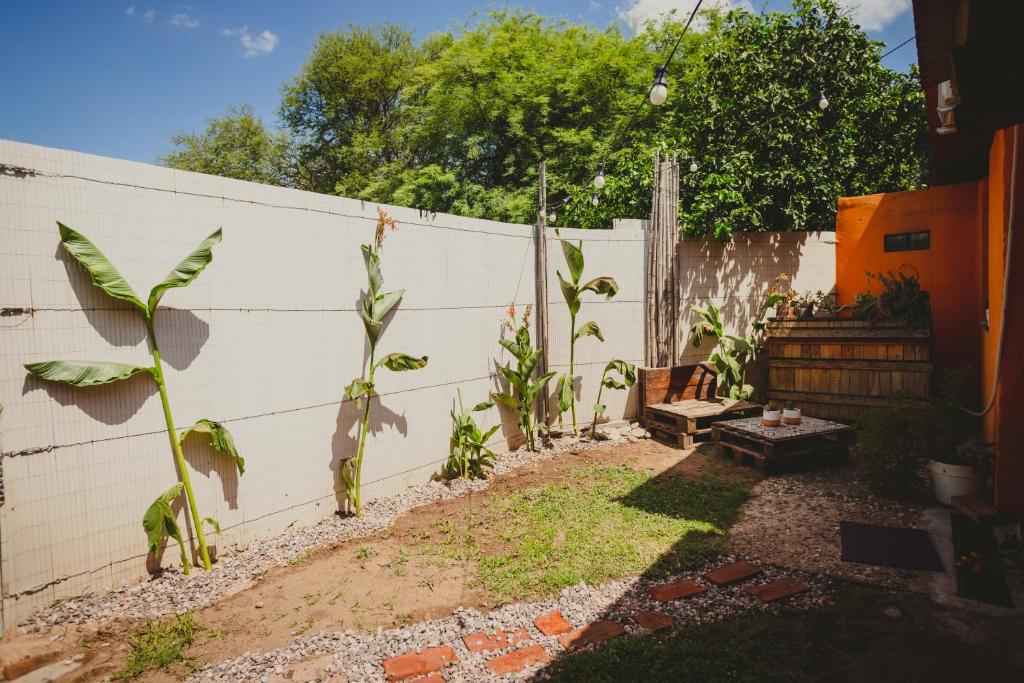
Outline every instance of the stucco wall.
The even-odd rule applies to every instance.
[[[0,141],[0,163],[30,170],[0,174],[0,338],[0,440],[6,499],[0,511],[0,548],[5,620],[10,623],[59,597],[119,584],[146,574],[146,545],[140,517],[150,502],[176,479],[158,396],[145,377],[80,391],[28,378],[22,363],[62,358],[150,363],[141,319],[91,285],[83,269],[60,249],[55,220],[71,225],[94,240],[142,296],[217,226],[225,232],[211,265],[190,287],[168,291],[156,322],[174,416],[181,429],[202,417],[226,422],[247,462],[244,477],[197,441],[185,445],[201,514],[216,517],[224,528],[219,547],[247,546],[289,527],[322,520],[340,508],[338,462],[354,453],[355,407],[341,400],[343,388],[361,369],[367,350],[356,306],[366,277],[358,245],[373,238],[377,205],[10,142]],[[513,301],[520,310],[535,299],[533,227],[384,207],[401,225],[386,237],[382,264],[386,288],[407,291],[378,348],[431,357],[423,371],[380,375],[364,472],[365,499],[387,495],[428,480],[447,458],[451,407],[458,387],[467,401],[482,401],[496,386],[495,363],[509,360],[497,342],[504,310]],[[587,414],[604,362],[613,357],[642,360],[643,232],[625,228],[599,232],[566,231],[565,236],[584,239],[587,275],[614,275],[622,287],[616,300],[588,298],[580,318],[597,320],[607,336],[603,345],[590,338],[580,341],[577,370],[582,379],[582,415]],[[550,243],[552,368],[560,371],[567,361],[568,322],[553,270],[562,267],[561,249]],[[604,400],[613,419],[634,414],[632,392],[607,392]],[[492,424],[501,418],[494,409],[479,419]]]

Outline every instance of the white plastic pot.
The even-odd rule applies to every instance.
[[[762,423],[764,426],[773,427],[781,425],[781,411],[777,410],[763,410]]]
[[[938,501],[950,506],[952,497],[964,495],[978,495],[984,492],[987,477],[985,468],[950,464],[930,460],[928,465],[931,475],[935,495]]]
[[[802,416],[801,409],[797,408],[793,409],[783,409],[781,419],[782,423],[790,425],[800,425]]]

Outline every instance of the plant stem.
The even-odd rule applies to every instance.
[[[597,425],[599,415],[595,407],[595,409],[591,434],[591,439],[596,441]],[[605,377],[607,373],[606,369],[602,376],[596,401],[595,406],[600,404]]]
[[[371,345],[369,361],[368,382],[372,388],[366,393],[359,443],[356,457],[354,483],[355,490],[351,498],[354,502],[356,517],[361,517],[361,468],[367,434],[370,409],[370,403],[373,391],[372,387],[375,369],[374,365],[375,359],[375,345]]]
[[[194,527],[204,569],[211,570],[211,564],[200,517],[198,512],[187,466],[176,431],[170,408],[158,347],[152,319],[146,321],[148,339],[154,363],[155,379],[159,391],[168,434],[186,496]],[[188,575],[189,565],[185,563],[184,572]]]
[[[574,350],[576,338],[575,333],[575,323],[576,315],[571,313],[570,316],[570,343],[569,366],[569,376],[571,400],[571,412],[573,432],[575,436],[579,436],[577,425],[575,390],[574,357]]]

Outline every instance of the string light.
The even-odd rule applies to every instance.
[[[668,94],[667,81],[667,66],[662,66],[655,69],[655,79],[653,84],[650,89],[648,96],[650,103],[655,106],[661,106],[666,102]]]
[[[548,218],[549,223],[553,224],[557,221],[557,216],[555,212],[553,211],[549,213]]]
[[[692,173],[696,172],[698,169],[698,165],[695,159],[691,158],[689,167],[689,171]]]
[[[829,102],[825,95],[824,91],[822,89],[819,93],[819,98],[818,103],[819,109],[824,110],[828,108]]]
[[[598,165],[596,173],[593,180],[593,185],[597,190],[601,190],[605,185],[604,164]]]
[[[594,207],[598,206],[599,202],[599,198],[597,194],[596,193],[591,197],[591,202]]]

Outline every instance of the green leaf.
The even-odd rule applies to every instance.
[[[366,333],[371,345],[375,347],[382,331],[383,327],[383,323],[380,321],[374,320],[368,312],[364,310],[360,310],[360,316],[363,322]]]
[[[154,313],[163,295],[168,289],[187,286],[206,268],[213,258],[212,248],[222,240],[222,229],[217,229],[201,242],[199,246],[176,266],[165,278],[162,282],[152,288],[148,300],[148,309],[150,316]]]
[[[496,392],[491,394],[495,400],[511,409],[515,410],[518,409],[519,403],[517,399],[508,393]]]
[[[374,366],[382,366],[392,371],[405,371],[421,369],[427,365],[428,357],[417,358],[403,353],[391,353],[386,356],[377,362]]]
[[[215,534],[220,535],[221,533],[221,528],[219,522],[215,519],[211,517],[207,517],[202,520],[202,524],[209,524],[213,529]]]
[[[112,297],[131,303],[148,319],[150,311],[123,277],[98,248],[82,234],[59,222],[58,224],[61,241],[67,251],[86,268],[93,284],[99,287]]]
[[[564,374],[559,377],[557,388],[558,398],[558,405],[559,411],[563,413],[571,408],[574,396],[574,380],[568,374]]]
[[[155,379],[155,368],[115,362],[59,360],[25,364],[24,367],[31,373],[45,380],[65,383],[77,387],[86,387],[100,385],[127,379],[139,373],[144,373]]]
[[[576,340],[583,336],[595,336],[599,341],[604,342],[604,337],[598,325],[593,321],[588,321],[577,330],[574,335],[574,340]]]
[[[606,409],[606,405],[599,403],[595,403],[593,407],[594,412],[598,415],[603,415]]]
[[[619,288],[616,280],[612,277],[607,276],[603,276],[592,279],[580,287],[580,291],[591,291],[597,294],[604,294],[607,299],[613,298],[618,292]]]
[[[566,281],[562,276],[560,272],[556,271],[556,275],[559,280],[562,292],[571,314],[576,315],[580,309],[581,303],[579,292],[574,285]]]
[[[618,372],[622,375],[624,384],[623,388],[633,386],[636,381],[636,373],[634,365],[620,359],[616,359],[609,362],[605,368],[605,373],[613,370]]]
[[[179,482],[157,497],[145,512],[143,518],[143,525],[148,537],[149,552],[156,555],[165,534],[173,538],[183,545],[183,540],[170,505],[180,494],[183,488],[183,484]]]
[[[488,401],[484,401],[477,404],[472,408],[470,412],[478,412],[490,409],[494,406],[493,402]]]
[[[362,244],[361,248],[368,276],[368,294],[371,299],[375,297],[382,287],[383,281],[380,269],[380,258],[378,254],[374,252],[371,245],[367,244]]]
[[[582,242],[580,242],[580,246],[574,245],[570,241],[559,238],[572,279],[574,283],[578,283],[582,274],[584,267],[584,260],[583,253],[581,248]]]
[[[364,396],[369,397],[374,388],[373,384],[361,378],[355,378],[346,387],[344,393],[344,397],[355,402],[359,407],[361,404],[361,398]]]
[[[500,427],[500,423],[499,425],[495,425],[486,431],[482,436],[480,440],[481,443],[486,443],[494,434]]]
[[[374,321],[383,322],[384,318],[401,300],[405,289],[387,293],[379,294],[374,297],[371,304],[370,316]]]
[[[214,449],[231,457],[234,461],[240,475],[244,473],[245,460],[238,452],[234,443],[233,438],[228,429],[220,423],[206,419],[200,419],[182,434],[180,441],[184,441],[190,433],[206,434]]]

